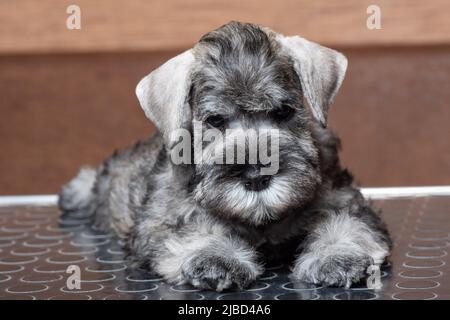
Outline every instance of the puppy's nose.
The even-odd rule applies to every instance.
[[[263,175],[259,176],[250,178],[247,178],[245,182],[245,188],[250,191],[261,191],[267,188],[270,184],[271,176],[267,175]]]

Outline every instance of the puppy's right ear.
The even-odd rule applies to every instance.
[[[326,125],[328,111],[343,81],[347,67],[347,60],[344,55],[336,51],[305,39],[298,36],[292,36],[288,37],[278,34],[277,38],[282,47],[286,49],[294,61],[294,67],[300,79],[306,98],[312,109],[314,117],[325,127]]]
[[[192,50],[188,50],[171,59],[142,79],[138,84],[136,88],[136,95],[145,114],[156,126],[162,134],[166,144],[170,149],[172,142],[170,139],[171,133],[175,130],[186,126],[191,121],[191,111],[188,102],[188,95],[191,82],[190,75],[194,60],[194,56]]]

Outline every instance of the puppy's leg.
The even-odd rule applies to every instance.
[[[120,237],[126,237],[133,224],[133,207],[139,207],[147,191],[147,183],[155,166],[160,166],[164,161],[165,152],[162,146],[162,140],[158,134],[144,142],[139,142],[132,147],[115,153],[104,161],[102,165],[95,169],[87,167],[81,169],[78,175],[63,187],[59,195],[58,204],[62,211],[70,216],[91,217],[96,226],[106,231],[112,231]]]
[[[93,190],[96,180],[97,172],[94,168],[88,167],[84,167],[79,170],[79,174],[63,187],[59,195],[58,202],[59,207],[64,211],[67,212],[77,213],[88,216],[92,213],[90,208],[93,198]]]
[[[344,191],[340,190],[328,195],[322,208],[315,208],[321,212],[316,212],[320,217],[311,226],[311,230],[306,240],[301,246],[302,252],[296,260],[293,271],[294,277],[305,281],[328,286],[341,286],[350,287],[352,283],[357,282],[364,277],[369,266],[375,264],[380,265],[389,253],[390,241],[386,228],[379,217],[356,190],[349,189]],[[330,205],[334,201],[338,206]]]
[[[155,221],[140,223],[138,237],[133,242],[133,248],[141,261],[147,259],[152,268],[170,282],[181,283],[189,283],[198,288],[220,291],[233,287],[243,288],[256,279],[262,272],[262,267],[258,264],[256,251],[245,241],[216,221],[212,221],[206,217],[200,217],[178,229],[172,228],[155,228]]]

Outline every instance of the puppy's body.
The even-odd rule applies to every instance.
[[[338,158],[339,139],[328,129],[323,127],[328,107],[341,83],[346,63],[341,55],[317,45],[283,37],[269,30],[248,24],[232,23],[204,36],[195,48],[172,60],[143,80],[138,87],[138,95],[147,114],[157,125],[161,132],[149,140],[111,157],[98,169],[84,168],[77,177],[64,187],[60,197],[60,206],[64,211],[92,216],[97,225],[126,239],[133,260],[152,268],[169,281],[188,282],[198,287],[220,290],[236,285],[243,288],[263,272],[265,262],[274,259],[293,259],[293,276],[306,281],[328,285],[349,286],[363,277],[369,264],[381,264],[389,252],[390,242],[386,229],[380,218],[352,185],[351,175],[341,168]],[[170,156],[174,143],[171,134],[175,128],[184,128],[192,132],[192,120],[207,122],[218,115],[222,118],[220,130],[230,127],[249,129],[270,126],[280,130],[279,170],[264,187],[248,188],[248,179],[254,179],[255,166],[198,164],[173,165]],[[303,102],[304,95],[310,103],[316,120],[312,119]],[[205,145],[223,148],[216,140]],[[301,56],[315,50],[315,57]],[[319,66],[315,68],[317,56],[321,56]],[[203,148],[206,157],[211,149]],[[296,47],[303,52],[299,57]]]

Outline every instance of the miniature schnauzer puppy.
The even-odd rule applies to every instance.
[[[59,206],[65,213],[90,216],[97,227],[113,232],[124,239],[133,261],[150,268],[170,282],[188,283],[198,288],[220,291],[229,288],[244,288],[264,272],[264,265],[272,261],[291,261],[293,278],[316,284],[348,287],[364,278],[368,266],[381,264],[389,254],[391,243],[386,227],[376,212],[353,185],[350,173],[340,165],[338,154],[340,140],[326,126],[327,112],[342,83],[348,60],[340,53],[297,36],[284,36],[267,28],[245,23],[232,22],[203,36],[195,46],[170,60],[141,80],[136,89],[136,94],[147,117],[155,124],[159,131],[154,137],[131,148],[113,155],[97,168],[82,168],[78,175],[63,188],[59,196]],[[263,175],[260,170],[268,164],[173,163],[170,153],[179,140],[172,134],[179,128],[192,132],[194,120],[204,123],[202,130],[213,128],[222,132],[230,128],[275,128],[279,131],[278,170],[274,175]],[[226,142],[201,141],[203,156],[208,157],[212,151],[225,146]]]

